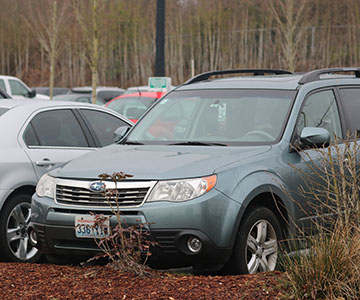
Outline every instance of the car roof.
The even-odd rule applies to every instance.
[[[136,92],[138,93],[124,94],[119,96],[106,103],[105,107],[109,106],[110,103],[123,99],[134,98],[152,98],[159,99],[164,96],[168,92],[139,92],[141,93]]]
[[[92,91],[92,87],[88,86],[83,86],[81,87],[75,87],[71,88],[71,91],[75,93],[91,93]],[[103,90],[110,90],[121,91],[125,91],[124,89],[117,87],[99,86],[95,89],[98,91]]]
[[[82,107],[97,108],[97,109],[102,106],[92,104],[76,102],[68,101],[45,100],[24,99],[0,99],[0,107],[5,108],[12,109],[16,107],[22,107],[26,106],[30,109],[34,109],[48,107],[61,107],[65,106]]]
[[[175,90],[189,90],[216,89],[271,89],[295,90],[303,85],[316,83],[314,84],[318,86],[323,86],[324,84],[346,84],[349,82],[359,84],[360,76],[360,68],[345,67],[318,69],[304,73],[293,73],[285,70],[273,69],[249,69],[219,70],[202,73],[197,75],[186,82]],[[223,76],[227,74],[228,78],[208,79],[213,76]],[[242,74],[246,76],[238,76],[234,77],[234,74]],[[321,81],[324,83],[319,83]]]
[[[147,92],[137,92],[129,94],[125,94],[117,97],[116,99],[126,98],[131,97],[146,97],[157,98],[161,98],[164,94],[165,96],[166,92],[151,92],[145,91]]]
[[[223,78],[208,80],[200,81],[193,83],[189,84],[185,84],[175,89],[176,90],[182,90],[205,89],[235,89],[239,88],[258,89],[281,89],[296,90],[299,85],[299,81],[302,76],[297,74],[295,75],[287,75],[265,76],[245,76],[237,77]]]
[[[6,79],[4,78],[11,79],[19,79],[17,77],[6,75],[0,75],[0,78]]]

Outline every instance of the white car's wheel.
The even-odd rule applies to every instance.
[[[39,260],[41,256],[37,248],[31,245],[29,241],[29,228],[31,213],[31,204],[30,206],[31,196],[26,194],[19,194],[9,199],[3,208],[1,213],[0,224],[0,234],[1,252],[3,259],[8,261],[29,262],[35,262]]]

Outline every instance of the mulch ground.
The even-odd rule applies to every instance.
[[[0,300],[10,299],[33,300],[93,299],[140,300],[150,299],[165,300],[181,300],[222,299],[226,300],[237,299],[288,299],[285,293],[286,288],[284,281],[285,275],[280,272],[261,273],[252,275],[220,276],[197,276],[189,274],[173,273],[154,271],[151,276],[139,277],[130,273],[122,273],[106,266],[94,266],[86,267],[43,264],[0,263]]]

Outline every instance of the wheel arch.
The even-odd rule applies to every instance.
[[[258,206],[264,207],[270,209],[274,213],[278,220],[281,226],[284,236],[288,236],[289,224],[289,214],[284,202],[280,196],[276,193],[271,191],[266,191],[268,192],[263,192],[258,194],[254,197],[250,201],[244,210],[241,219],[242,220],[245,215],[255,207],[260,207]],[[241,226],[241,220],[238,225]]]
[[[10,199],[15,196],[21,194],[27,194],[30,196],[32,196],[35,192],[36,187],[32,185],[22,185],[24,186],[19,186],[6,196],[6,197],[0,208],[0,212],[1,212]]]

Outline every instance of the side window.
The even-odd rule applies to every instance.
[[[27,127],[24,134],[24,140],[26,145],[29,146],[38,146],[40,145],[33,128],[32,129],[31,122]]]
[[[4,90],[5,91],[6,91],[4,79],[3,81],[1,78],[0,83],[0,88]]]
[[[124,121],[108,113],[103,112],[94,110],[85,109],[81,109],[82,114],[86,119],[88,123],[91,127],[93,131],[97,136],[101,146],[105,146],[113,143],[114,132],[118,127],[123,126],[128,124]]]
[[[29,92],[27,88],[21,83],[19,81],[13,80],[9,80],[9,83],[12,95],[16,95],[27,96]]]
[[[299,135],[304,127],[318,127],[323,128],[328,130],[331,136],[331,141],[334,141],[335,134],[338,138],[342,138],[341,125],[337,106],[335,96],[332,90],[327,90],[312,94],[306,99],[304,104],[300,113],[299,119],[296,128],[297,132]]]
[[[27,145],[53,146],[64,147],[88,147],[88,144],[84,134],[76,118],[71,110],[60,110],[46,111],[38,114],[34,117],[25,132],[24,138]],[[38,138],[38,144],[34,144],[34,139],[33,134]],[[32,128],[34,132],[31,132]]]
[[[343,101],[343,105],[348,119],[349,120],[350,130],[350,134],[356,133],[359,138],[360,134],[360,117],[359,119],[360,113],[360,89],[358,88],[341,88],[340,90],[340,94]]]

